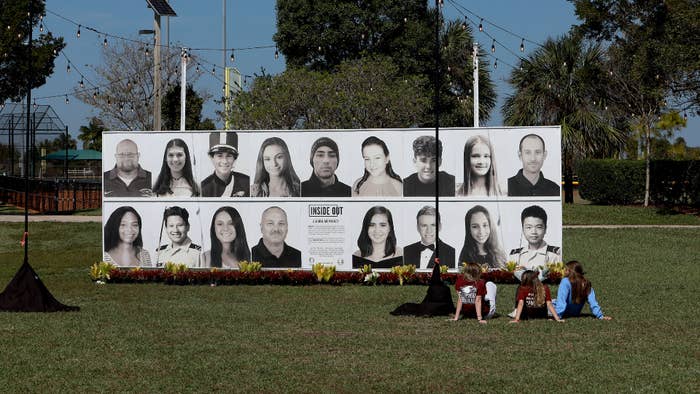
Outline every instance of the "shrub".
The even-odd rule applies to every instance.
[[[597,204],[613,204],[622,205],[636,203],[644,200],[645,174],[645,161],[622,160],[604,159],[606,160],[584,160],[579,163],[576,170],[580,182],[579,191],[581,197]]]
[[[656,204],[671,205],[669,206],[680,205],[700,206],[700,160],[685,160],[681,161],[671,160],[653,160],[650,164],[651,173],[650,196],[651,200]]]
[[[622,205],[643,202],[646,174],[644,161],[604,159],[605,160],[584,160],[576,167],[580,182],[579,190],[581,197],[598,204]],[[700,206],[700,161],[694,160],[675,161],[671,160],[651,160],[650,165],[650,199],[653,204],[662,205],[681,205]]]

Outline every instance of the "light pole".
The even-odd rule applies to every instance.
[[[149,8],[153,9],[154,15],[154,29],[155,41],[153,55],[154,53],[154,101],[153,116],[154,116],[153,131],[161,131],[161,39],[160,16],[178,16],[166,1],[168,0],[146,0]]]

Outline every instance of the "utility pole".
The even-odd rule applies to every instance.
[[[479,127],[479,70],[478,47],[478,43],[475,42],[473,45],[473,52],[472,54],[473,66],[473,114],[474,122],[473,127]]]

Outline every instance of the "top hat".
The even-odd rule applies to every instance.
[[[209,138],[209,145],[210,147],[208,153],[210,155],[221,152],[225,152],[227,151],[232,153],[236,156],[238,156],[238,152],[237,148],[238,142],[237,133],[233,132],[211,132]]]

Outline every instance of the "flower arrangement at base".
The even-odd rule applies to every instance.
[[[92,265],[90,269],[90,278],[98,284],[103,284],[111,279],[111,272],[117,268],[113,264],[102,261]]]
[[[238,270],[212,268],[208,269],[192,269],[173,265],[170,272],[160,268],[119,268],[103,262],[105,264],[95,263],[91,268],[91,277],[96,281],[111,283],[162,283],[170,285],[205,285],[209,286],[226,285],[282,285],[301,286],[323,284],[339,285],[346,284],[401,285],[429,285],[432,272],[415,272],[415,266],[410,265],[393,267],[391,272],[376,272],[364,273],[360,270],[350,272],[344,271],[336,271],[334,265],[314,265],[313,270],[299,270],[287,269],[246,272]],[[490,270],[482,274],[481,279],[499,284],[517,284],[518,282],[513,273],[506,270]],[[448,284],[454,284],[461,274],[452,272],[441,274],[441,279]],[[562,277],[557,272],[550,272],[548,278],[549,283],[558,284]]]
[[[239,264],[239,268],[241,272],[257,272],[261,271],[262,267],[262,263],[260,262],[255,262],[241,261]]]
[[[391,268],[391,273],[397,275],[400,285],[403,285],[406,280],[415,274],[416,266],[411,264],[409,265],[405,265],[395,266]]]
[[[359,273],[363,276],[363,283],[369,285],[375,285],[379,277],[379,273],[373,271],[371,264],[366,264],[358,269]]]
[[[312,265],[312,270],[316,275],[318,282],[329,282],[333,276],[335,272],[335,265],[325,265],[321,263],[317,263]]]

